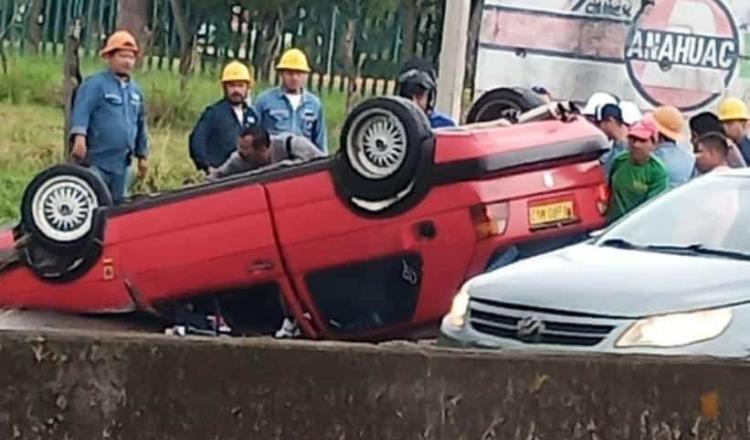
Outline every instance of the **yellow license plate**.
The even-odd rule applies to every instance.
[[[576,220],[574,205],[573,201],[562,202],[529,207],[529,224],[534,227],[551,224],[564,223]]]

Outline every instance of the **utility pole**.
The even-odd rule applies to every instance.
[[[466,65],[467,45],[471,12],[471,0],[445,0],[443,33],[440,60],[438,86],[437,109],[458,121],[461,115]]]

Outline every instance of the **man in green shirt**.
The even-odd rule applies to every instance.
[[[616,157],[612,164],[610,175],[611,198],[608,213],[608,222],[614,222],[644,203],[666,191],[669,185],[669,177],[665,166],[653,153],[656,148],[656,140],[658,136],[658,128],[649,120],[644,120],[633,125],[628,132],[629,150]]]

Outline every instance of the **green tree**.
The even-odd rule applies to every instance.
[[[301,4],[301,0],[277,0],[273,1],[263,0],[239,0],[232,3],[250,11],[250,20],[256,24],[257,35],[254,43],[252,63],[256,70],[256,76],[262,80],[270,80],[274,60],[279,57],[283,44],[283,35],[288,23],[294,19]]]
[[[169,0],[178,35],[180,59],[179,72],[183,78],[183,87],[187,78],[194,69],[195,52],[197,35],[201,26],[209,22],[214,18],[225,25],[231,15],[231,7],[233,2],[226,0]]]

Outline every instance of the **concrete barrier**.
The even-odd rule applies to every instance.
[[[417,345],[390,344],[378,347],[327,343],[281,343],[265,340],[194,340],[107,334],[92,337],[76,333],[44,333],[8,331],[0,333],[0,439],[256,440],[269,439],[299,440],[400,439],[501,440],[603,440],[750,439],[750,366],[744,363],[703,360],[549,356],[504,356],[494,353],[444,351]]]

